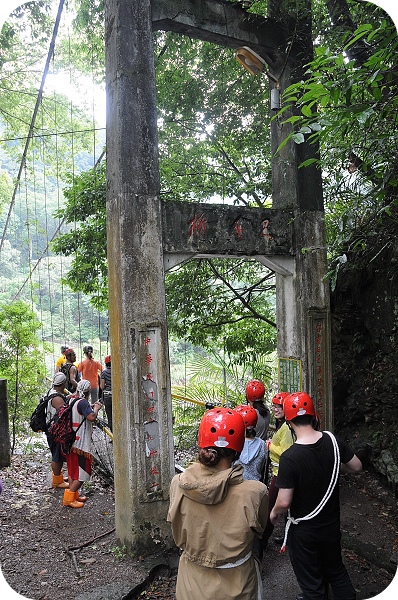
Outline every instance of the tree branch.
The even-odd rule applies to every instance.
[[[244,297],[236,291],[214,266],[211,260],[208,260],[209,266],[213,272],[235,296],[243,305],[250,312],[251,312],[254,317],[267,323],[276,329],[276,323],[268,319],[256,311]]]

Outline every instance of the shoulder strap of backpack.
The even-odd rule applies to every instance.
[[[76,404],[79,400],[83,399],[80,397],[76,397],[78,398],[74,398],[72,402],[68,405],[71,407],[71,411],[72,409],[75,403]],[[83,419],[75,431],[77,432],[83,424],[85,422],[86,418],[85,415]]]
[[[55,397],[59,396],[63,398],[65,402],[65,398],[64,394],[57,392],[50,394],[48,390],[46,397],[47,402],[47,406],[48,408],[48,403]],[[46,424],[46,428],[48,429],[54,420],[55,417],[57,413],[56,411],[54,414]],[[46,409],[46,415],[47,413],[47,407]]]

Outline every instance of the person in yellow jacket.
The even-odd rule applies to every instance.
[[[243,449],[245,437],[245,425],[241,415],[229,408],[219,407],[207,411],[201,421],[198,435],[199,461],[191,464],[183,473],[174,476],[170,489],[170,504],[167,519],[171,524],[174,541],[182,551],[179,563],[176,587],[176,600],[262,600],[262,581],[258,562],[253,558],[252,549],[254,538],[261,538],[268,516],[268,498],[267,487],[258,480],[243,480],[243,466],[239,464],[232,466]]]
[[[269,515],[275,503],[278,493],[278,489],[275,484],[278,473],[280,457],[284,451],[292,445],[295,441],[292,433],[285,420],[283,408],[283,401],[290,394],[286,392],[278,392],[272,400],[272,407],[277,425],[277,428],[272,438],[267,441],[272,474],[269,485]],[[274,528],[268,516],[267,524],[262,539],[263,550],[267,547],[269,539],[273,532]],[[283,541],[276,537],[275,542]]]
[[[66,358],[65,353],[68,348],[68,346],[61,346],[61,356],[56,360],[55,367],[55,373],[59,372],[61,370],[61,366],[66,362]]]

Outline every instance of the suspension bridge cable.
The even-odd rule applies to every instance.
[[[28,257],[28,265],[30,285],[30,292],[31,310],[34,310],[33,285],[31,276],[32,268],[32,240],[31,229],[30,208],[28,198],[28,188],[26,168],[25,166],[25,197],[26,219],[26,231],[27,235]]]
[[[13,142],[23,140],[27,140],[27,138],[33,139],[37,137],[42,138],[49,137],[55,135],[59,136],[68,135],[72,133],[90,133],[93,131],[106,131],[105,127],[92,127],[89,129],[76,129],[69,131],[62,131],[55,134],[51,132],[49,133],[39,132],[41,133],[33,133],[29,136],[24,136],[8,138],[0,138],[0,143],[7,142]]]
[[[48,235],[48,213],[47,206],[48,208],[47,187],[46,183],[47,181],[46,158],[46,146],[43,138],[40,143],[42,152],[43,176],[44,209],[45,213],[45,227],[47,259],[47,274],[48,296],[49,305],[48,307],[49,313],[52,338],[53,340],[53,334],[54,330],[53,325],[53,296],[51,292],[51,281],[50,264],[48,253],[49,244]],[[42,106],[42,128],[44,128],[44,112]]]
[[[50,240],[48,240],[47,244],[36,263],[32,268],[30,275],[27,277],[18,291],[14,296],[11,301],[12,302],[16,300],[16,299],[22,291],[25,286],[28,282],[32,274],[38,267],[41,261],[46,255],[48,251],[49,247],[51,243],[56,237],[59,233],[63,225],[65,224],[66,218],[63,218],[60,222]],[[95,165],[95,167],[99,165],[105,155],[106,151],[107,150],[103,150]]]
[[[70,142],[72,162],[71,167],[71,182],[72,188],[74,187],[76,174],[75,171],[75,153],[74,149],[75,145],[75,132],[73,124],[74,123],[73,118],[74,115],[73,110],[73,102],[70,98],[69,105],[69,115],[71,127],[71,135]],[[77,293],[77,312],[78,324],[79,346],[79,356],[81,356],[82,340],[81,311],[81,294],[79,290]],[[69,58],[71,55],[71,41],[70,26],[68,23],[68,52]],[[71,65],[69,60],[69,83],[72,84],[73,78]],[[74,230],[76,234],[76,218],[74,218]]]
[[[46,255],[48,251],[50,243],[53,241],[58,234],[61,228],[65,221],[65,219],[63,219],[57,228],[50,240],[48,241],[46,246],[36,263],[32,268],[28,277],[27,277],[18,291],[14,296],[10,302],[14,302],[30,279],[33,273],[39,265],[41,261]]]
[[[34,211],[35,217],[34,221],[35,225],[35,254],[37,258],[40,249],[39,246],[39,221],[38,216],[37,195],[36,166],[35,156],[35,152],[32,152],[32,169],[33,185],[34,207]],[[43,316],[43,306],[41,290],[42,288],[42,284],[40,270],[38,272],[38,301],[40,313],[41,332],[42,340],[44,340],[45,336],[45,324]]]
[[[55,174],[56,178],[57,202],[58,215],[60,214],[61,204],[61,187],[60,168],[58,146],[58,127],[57,94],[56,94],[55,85],[53,91],[54,115],[54,122],[55,130],[57,133],[55,137],[55,145],[56,167],[56,172]],[[60,276],[61,298],[63,329],[63,339],[64,345],[70,345],[66,343],[66,325],[65,302],[63,275],[63,263],[62,256],[61,254],[60,265]],[[54,338],[53,340],[53,350],[54,348]],[[61,225],[60,220],[59,221],[59,225]]]
[[[37,97],[35,106],[30,124],[29,130],[20,164],[19,170],[12,197],[6,221],[4,227],[0,244],[0,254],[3,247],[5,237],[11,217],[14,205],[19,182],[26,162],[26,158],[31,139],[33,134],[36,118],[41,101],[45,82],[48,72],[51,58],[53,54],[57,34],[64,4],[64,0],[60,0],[56,19],[48,53],[45,66],[42,77],[41,83]]]

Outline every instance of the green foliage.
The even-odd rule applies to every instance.
[[[11,179],[7,173],[5,172],[1,172],[0,175],[0,210],[2,206],[6,201],[7,201],[10,196],[12,196],[12,184]]]
[[[125,558],[128,554],[127,549],[125,545],[121,545],[123,546],[117,546],[110,548],[110,551],[116,559],[120,560]]]
[[[157,90],[159,121],[159,144],[162,197],[176,200],[205,201],[217,196],[221,199],[229,197],[236,203],[264,205],[270,203],[271,185],[268,102],[265,79],[248,78],[234,59],[231,50],[168,33],[160,33],[155,35],[157,57],[156,62]]]
[[[320,142],[326,207],[327,231],[331,265],[328,277],[334,286],[341,265],[356,252],[367,250],[368,232],[377,231],[382,220],[396,221],[397,160],[395,134],[397,123],[397,37],[395,27],[371,3],[350,3],[349,7],[356,31],[336,15],[331,19],[324,2],[313,1],[315,58],[307,68],[306,79],[284,91],[283,108],[277,119],[295,126],[291,136],[297,144],[307,140]],[[242,205],[265,206],[271,202],[271,160],[268,80],[264,77],[250,77],[234,60],[234,52],[172,33],[154,33],[162,198],[166,200],[231,202]],[[21,296],[39,302],[43,333],[65,337],[65,326],[75,339],[91,339],[89,327],[77,321],[90,318],[89,296],[98,309],[107,308],[107,280],[104,164],[77,175],[77,155],[94,144],[93,132],[53,137],[53,132],[92,129],[91,115],[81,107],[82,93],[76,95],[79,107],[66,96],[56,93],[43,96],[26,171],[28,180],[27,213],[18,212],[11,226],[16,243],[6,240],[0,257],[2,298],[12,298],[27,276],[23,267],[39,257],[46,242],[45,228],[53,234],[60,221],[69,225],[69,231],[55,240],[52,250],[66,258],[67,274],[59,257],[47,260],[48,279],[60,276],[59,290],[46,283],[35,272],[33,285]],[[166,276],[168,313],[171,334],[210,350],[218,347],[229,360],[252,368],[275,347],[274,284],[269,273],[255,261],[193,261]],[[0,112],[3,139],[13,139],[5,145],[8,156],[20,158],[37,94],[38,80],[52,30],[51,2],[31,2],[18,9],[3,29],[0,40],[1,84]],[[68,5],[76,10],[60,32],[53,69],[67,71],[71,82],[83,73],[103,84],[104,60],[103,0],[76,0]],[[44,208],[50,185],[47,175],[52,175],[53,191],[67,181],[64,204],[60,193],[55,219],[48,219]],[[10,180],[0,177],[0,201],[10,199]],[[26,229],[38,223],[38,243],[32,247]],[[249,12],[266,15],[267,2],[253,2]],[[280,3],[283,11],[288,4],[290,20],[302,3]],[[65,302],[64,285],[74,291]],[[319,159],[310,158],[301,165],[303,169]],[[33,198],[40,206],[33,215]],[[7,171],[14,176],[16,170],[7,164]]]
[[[377,227],[376,223],[386,218],[395,219],[398,178],[398,162],[396,156],[396,138],[398,98],[398,71],[396,63],[398,39],[394,24],[387,20],[370,20],[360,25],[338,50],[333,49],[327,44],[322,44],[315,48],[315,59],[307,66],[307,79],[291,86],[284,93],[284,107],[279,115],[282,119],[289,107],[298,106],[301,114],[289,116],[284,120],[293,124],[295,129],[291,136],[297,143],[307,140],[320,142],[326,204],[327,232],[331,260],[336,260],[337,269],[341,263],[338,258],[345,247],[352,251],[360,244],[363,250],[367,230]],[[357,46],[360,41],[368,51],[365,56],[359,53]],[[332,268],[331,274],[334,281],[337,276],[337,270]]]
[[[0,306],[0,376],[7,380],[9,407],[12,440],[11,447],[13,453],[17,438],[26,436],[29,432],[28,425],[29,417],[37,403],[40,396],[48,387],[45,383],[46,372],[43,349],[38,335],[41,325],[36,316],[27,305],[20,301]]]
[[[230,50],[221,50],[213,46],[172,34],[155,34],[155,42],[159,123],[161,183],[161,197],[189,201],[223,200],[228,197],[239,203],[262,206],[269,204],[271,191],[268,116],[268,94],[264,93],[267,81],[248,78],[237,65]],[[105,167],[101,164],[97,169],[75,176],[64,191],[66,202],[56,215],[72,225],[71,231],[56,238],[52,247],[55,252],[73,257],[71,267],[64,281],[72,290],[90,294],[94,305],[99,308],[107,307],[107,298],[105,198]],[[240,361],[251,360],[257,344],[269,349],[275,342],[275,335],[263,325],[255,325],[256,319],[273,322],[273,297],[272,292],[260,302],[260,290],[248,290],[252,311],[248,310],[238,331],[234,324],[241,321],[236,294],[225,325],[212,322],[206,330],[200,331],[206,324],[201,316],[199,307],[186,304],[187,289],[179,287],[177,296],[173,273],[167,293],[170,312],[179,312],[178,305],[186,305],[186,309],[197,322],[186,337],[196,344],[214,345],[224,337],[226,350],[231,353],[238,351]],[[264,277],[264,269],[258,263],[248,263],[239,270],[247,270],[251,286]],[[171,333],[180,334],[181,315],[172,315],[170,319]],[[206,284],[202,302],[213,307],[217,300],[211,301],[212,289]],[[234,295],[225,293],[219,297],[223,305],[217,309],[221,318],[224,307]],[[244,287],[244,277],[238,285]]]
[[[166,292],[168,319],[170,330],[174,336],[200,346],[210,351],[215,347],[224,349],[227,354],[235,357],[239,364],[253,364],[259,356],[270,353],[275,347],[276,333],[274,319],[274,282],[273,275],[254,261],[213,259],[209,260],[192,261],[167,275],[166,280]]]
[[[62,41],[60,50],[63,57],[62,63],[67,70],[72,67],[76,71],[92,77],[97,83],[102,84],[105,77],[105,41],[104,18],[104,0],[73,0],[73,6],[75,14],[73,21],[73,27],[69,36]]]
[[[267,388],[271,388],[273,382],[276,378],[275,354],[261,355],[257,361],[251,364],[239,365],[234,357],[225,357],[215,350],[207,355],[197,353],[186,363],[186,383],[172,386],[173,406],[175,445],[180,450],[192,448],[196,446],[199,423],[207,407],[224,405],[232,407],[245,402],[245,388],[247,381],[253,378],[261,379]]]

